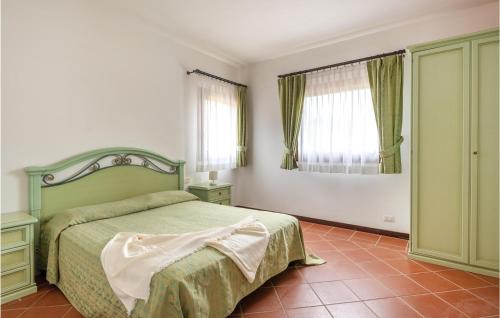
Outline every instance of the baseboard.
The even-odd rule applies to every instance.
[[[326,220],[308,217],[287,213],[256,208],[244,206],[236,206],[238,207],[257,210],[275,212],[273,213],[278,213],[291,215],[295,217],[300,220],[308,222],[326,225],[349,229],[359,231],[377,234],[387,236],[408,240],[409,238],[409,234],[405,233],[398,232],[380,229],[373,228],[362,226],[344,223]]]

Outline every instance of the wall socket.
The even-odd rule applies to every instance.
[[[385,222],[394,223],[395,221],[395,217],[392,215],[384,215],[383,220]]]
[[[184,183],[185,185],[189,185],[191,182],[191,178],[189,177],[185,177],[184,179]]]

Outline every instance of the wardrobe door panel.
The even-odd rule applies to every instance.
[[[463,263],[468,263],[469,167],[469,87],[470,41],[457,44],[445,45],[435,48],[413,53],[413,111],[412,154],[412,225],[411,248],[413,253],[445,259]]]
[[[472,63],[471,108],[472,112],[471,125],[471,186],[470,263],[479,266],[492,269],[498,269],[499,251],[499,235],[498,231],[499,217],[499,84],[499,51],[498,37],[491,37],[472,41]]]

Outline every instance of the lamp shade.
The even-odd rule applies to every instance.
[[[215,185],[215,181],[217,180],[218,176],[218,171],[209,171],[209,176],[210,184]]]

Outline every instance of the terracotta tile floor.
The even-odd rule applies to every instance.
[[[432,318],[461,317],[499,317],[499,279],[473,274],[440,266],[409,260],[406,255],[408,242],[404,240],[305,222],[301,222],[303,229],[307,248],[328,261],[325,265],[306,267],[292,265],[283,273],[273,278],[262,287],[241,301],[236,308],[231,318],[362,318],[391,318],[428,317]],[[1,308],[2,318],[18,317],[55,318],[65,318],[82,317],[68,302],[62,293],[56,288],[41,280],[36,294],[5,304]]]

